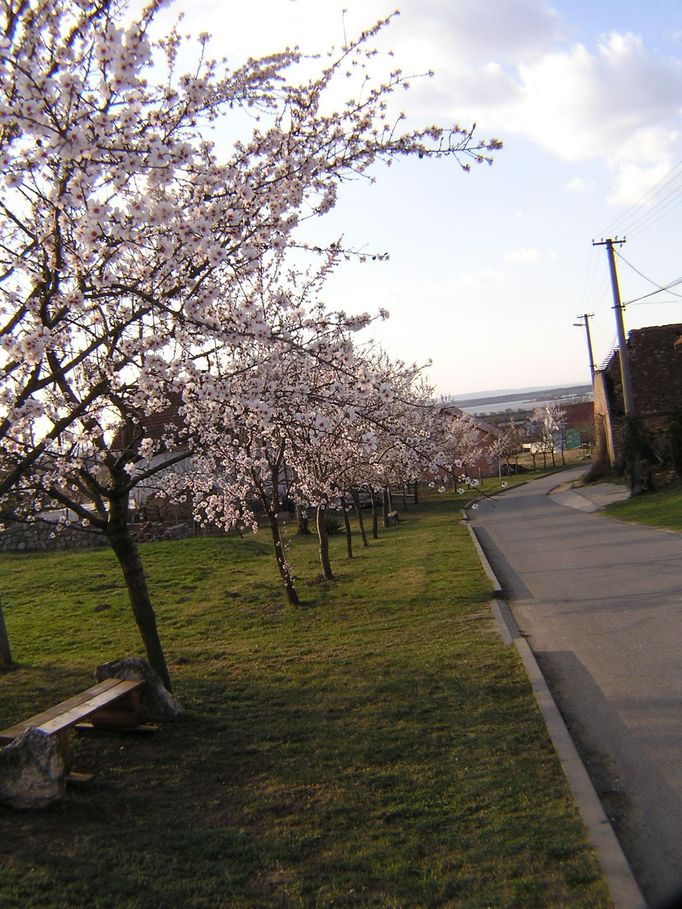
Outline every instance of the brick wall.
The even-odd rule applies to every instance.
[[[646,427],[659,437],[665,433],[673,415],[682,409],[682,346],[679,342],[682,335],[682,323],[661,326],[652,326],[631,331],[628,337],[628,354],[636,415],[642,419]],[[595,419],[597,432],[602,434],[603,447],[611,466],[617,466],[622,458],[622,443],[624,408],[619,354],[616,350],[604,369],[595,375]]]

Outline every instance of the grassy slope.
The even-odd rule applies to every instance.
[[[613,504],[606,509],[607,514],[618,519],[659,527],[682,531],[682,482],[677,482],[657,492],[645,494],[623,502]]]
[[[293,540],[292,554],[306,608],[285,610],[266,538],[193,540],[142,547],[178,697],[190,708],[190,717],[149,739],[105,734],[81,737],[77,744],[77,768],[100,771],[88,788],[70,790],[67,800],[38,815],[0,809],[0,904],[4,907],[103,907],[121,909],[189,907],[488,907],[609,906],[609,899],[514,650],[501,645],[490,616],[488,586],[452,502],[441,500],[404,514],[405,521],[346,561],[341,537],[332,540],[338,579],[331,586],[316,580],[314,540]],[[106,551],[82,554],[1,557],[0,566],[7,621],[19,669],[0,678],[0,727],[87,685],[95,664],[140,648],[113,560]]]

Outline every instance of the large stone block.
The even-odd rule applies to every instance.
[[[177,719],[185,715],[184,709],[174,696],[165,688],[161,680],[145,660],[135,657],[127,657],[102,664],[96,668],[95,677],[98,682],[108,678],[116,678],[130,680],[142,680],[146,683],[140,691],[140,713],[142,722],[155,723]]]
[[[64,761],[56,737],[49,735],[31,726],[13,741],[0,749],[0,801],[13,807],[21,809],[44,808],[64,796],[66,776]]]

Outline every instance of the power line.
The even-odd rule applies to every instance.
[[[682,283],[682,276],[676,279],[664,286],[661,285],[641,272],[618,251],[614,250],[615,254],[627,265],[641,277],[657,289],[656,291],[628,301],[628,303],[636,302],[661,292],[669,292],[674,296],[682,298],[682,295],[676,294],[669,289]],[[622,304],[627,306],[627,303]]]
[[[668,199],[676,193],[679,188],[674,189],[657,202],[654,209],[642,210],[682,174],[682,162],[679,162],[669,171],[622,214],[601,231],[601,235],[606,235],[617,226],[622,231],[626,226],[630,234],[637,225],[639,220],[649,216],[656,211],[663,205],[667,203]],[[627,225],[628,219],[632,219],[633,224]]]
[[[661,203],[657,208],[653,209],[646,213],[643,213],[642,218],[629,229],[629,233],[630,237],[637,236],[665,216],[669,214],[682,203],[682,193],[678,188],[676,197],[671,194],[665,204]]]

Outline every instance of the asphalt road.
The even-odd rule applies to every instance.
[[[559,482],[556,475],[512,490],[492,501],[482,502],[471,517],[477,534],[496,573],[520,629],[528,639],[576,743],[647,901],[654,907],[682,890],[682,535],[631,525],[563,505],[546,493]],[[580,475],[581,469],[560,475],[562,481]]]

